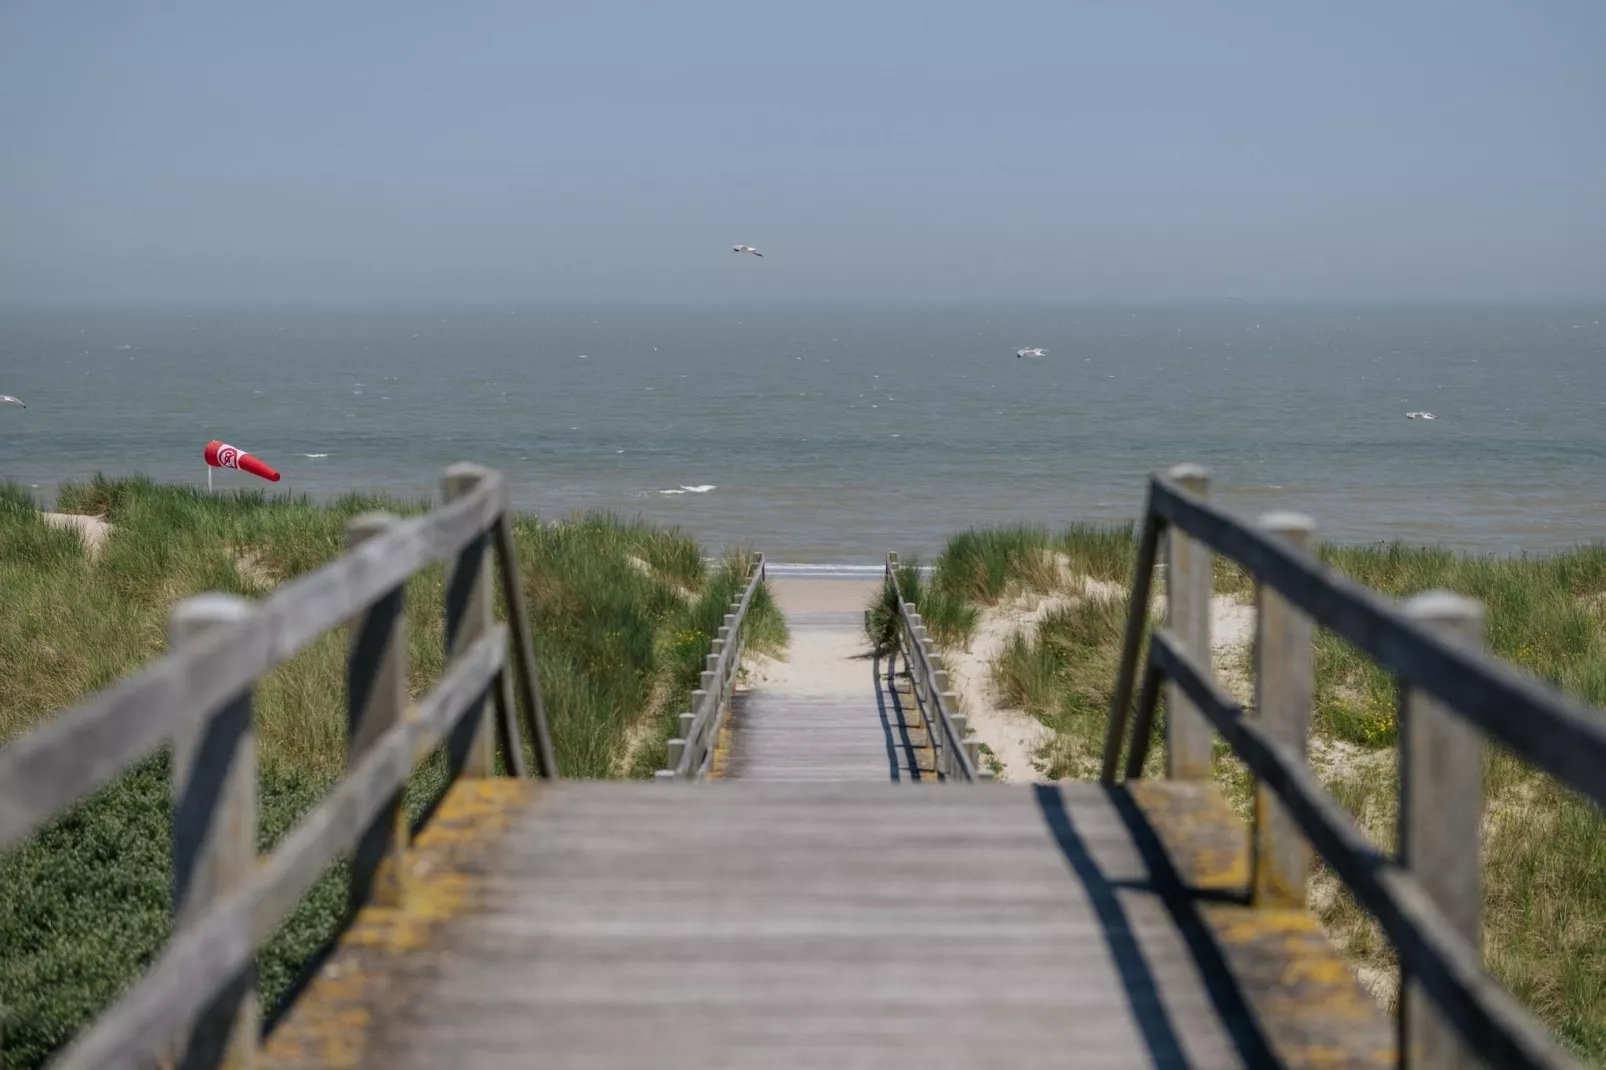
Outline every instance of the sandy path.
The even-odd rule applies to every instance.
[[[1001,782],[1022,783],[1044,779],[1034,761],[1035,752],[1052,737],[1052,731],[1025,711],[1002,704],[992,678],[991,665],[1015,629],[1032,630],[1045,615],[1069,600],[1052,596],[1032,602],[1017,602],[985,609],[968,649],[944,652],[944,661],[950,672],[950,681],[968,718],[970,728],[992,753],[999,766],[995,778]]]
[[[1253,681],[1244,668],[1242,651],[1255,641],[1256,611],[1252,603],[1242,602],[1230,595],[1217,595],[1212,598],[1210,632],[1213,665],[1217,679],[1232,697],[1246,705],[1253,702]]]
[[[744,656],[747,678],[732,707],[730,744],[722,775],[736,780],[899,780],[909,776],[909,757],[883,716],[871,646],[863,626],[864,608],[880,589],[880,581],[770,580],[770,589],[786,619],[790,633],[786,659]]]
[[[112,529],[112,525],[101,517],[85,515],[46,512],[41,514],[46,523],[56,528],[75,531],[83,541],[88,556],[93,559],[99,555],[107,536]]]
[[[871,651],[862,626],[862,612],[881,585],[880,581],[792,579],[768,580],[770,592],[782,614],[792,621],[804,615],[836,614],[832,627],[793,628],[784,660],[747,652],[742,658],[746,673],[745,688],[784,693],[819,695],[873,695],[873,676],[865,656]]]
[[[763,689],[767,694],[832,695],[846,698],[866,692],[868,644],[858,620],[880,587],[880,581],[779,579],[768,582],[779,609],[789,617],[838,614],[836,626],[795,628],[785,660],[753,654],[745,656],[743,690]],[[1038,750],[1053,737],[1050,729],[1025,711],[1001,703],[992,678],[991,665],[1015,629],[1031,631],[1046,614],[1074,600],[1069,595],[1013,599],[985,609],[969,649],[944,653],[951,681],[972,729],[1001,766],[997,779],[1004,782],[1032,782],[1044,779],[1034,760]],[[1253,639],[1254,607],[1222,594],[1212,599],[1211,643],[1220,678],[1235,697],[1247,700],[1250,682],[1238,667],[1238,652]],[[1083,578],[1081,597],[1110,598],[1125,594],[1121,586]],[[1163,597],[1157,599],[1157,610],[1163,612]]]
[[[1002,767],[997,778],[1005,782],[1030,782],[1045,779],[1034,758],[1038,750],[1053,737],[1050,729],[1027,712],[1003,703],[993,682],[991,666],[1012,633],[1020,629],[1032,634],[1038,622],[1050,612],[1079,600],[1069,595],[1019,597],[985,609],[969,648],[944,655],[971,727]],[[1216,595],[1211,603],[1211,646],[1218,677],[1234,697],[1246,703],[1252,699],[1252,682],[1242,670],[1240,651],[1254,640],[1255,608],[1229,595]],[[1121,586],[1082,576],[1080,598],[1116,598],[1126,594]],[[1164,598],[1156,597],[1156,612],[1164,612]]]
[[[882,580],[784,579],[771,579],[767,581],[772,597],[783,614],[814,612],[862,612],[881,589]]]

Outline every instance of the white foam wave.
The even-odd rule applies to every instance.
[[[317,459],[326,458],[330,455],[327,453],[302,453],[300,456],[311,459]]]

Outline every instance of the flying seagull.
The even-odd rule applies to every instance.
[[[732,246],[733,253],[750,253],[761,258],[763,254],[759,252],[756,248],[742,244]]]
[[[1433,420],[1437,418],[1431,412],[1409,412],[1405,415],[1410,419],[1418,419]]]
[[[6,403],[15,404],[26,409],[26,405],[19,399],[13,396],[7,395],[0,395],[0,403]]]
[[[1023,348],[1016,351],[1017,358],[1030,357],[1041,357],[1045,355],[1046,349],[1039,347],[1033,347],[1031,348]]]

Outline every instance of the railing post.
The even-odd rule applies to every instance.
[[[965,722],[963,715],[957,715],[952,721],[954,739],[946,738],[946,727],[943,722],[941,702],[943,693],[949,691],[949,682],[946,670],[939,668],[940,662],[929,639],[925,639],[927,655],[931,659],[932,671],[930,683],[931,712],[928,733],[933,739],[940,740],[941,744],[936,753],[937,762],[944,779],[952,779],[957,762],[954,750],[963,743]]]
[[[1128,616],[1114,690],[1107,722],[1101,781],[1108,785],[1115,782],[1119,765],[1127,716],[1139,672],[1138,655],[1148,618],[1151,588],[1161,524],[1152,510],[1152,501],[1145,505],[1138,551],[1129,597]],[[1146,721],[1141,727],[1134,723],[1130,753],[1134,758],[1138,773],[1129,775],[1129,780],[1141,775],[1142,759],[1147,750],[1149,726]]]
[[[1428,694],[1402,686],[1399,713],[1400,751],[1399,847],[1401,861],[1457,931],[1476,947],[1481,947],[1481,886],[1479,862],[1480,831],[1483,813],[1482,740],[1479,730]],[[1402,970],[1399,1010],[1399,1048],[1401,1064],[1414,1070],[1437,1070],[1476,1065],[1476,1055],[1418,985]],[[1405,612],[1428,630],[1453,645],[1477,650],[1483,643],[1483,608],[1477,601],[1441,590],[1415,596],[1405,603]]]
[[[1254,649],[1256,698],[1254,715],[1270,737],[1305,758],[1314,678],[1311,620],[1266,583],[1256,584],[1257,624]],[[1257,783],[1254,794],[1252,903],[1257,906],[1304,907],[1310,858],[1309,845],[1273,790]],[[1297,552],[1306,552],[1315,525],[1309,517],[1295,513],[1277,512],[1262,516],[1258,525],[1273,539],[1281,541]]]
[[[386,733],[405,718],[408,698],[407,670],[409,641],[404,599],[404,585],[398,585],[351,621],[349,632],[347,676],[348,769],[356,765]],[[371,902],[376,906],[399,907],[402,897],[402,867],[408,836],[402,789],[398,789],[357,842],[352,862],[347,902],[354,911]],[[347,523],[347,544],[350,549],[390,530],[398,519],[384,512],[362,514]]]
[[[251,692],[249,688],[174,738],[171,762],[173,813],[172,838],[174,931],[182,931],[218,900],[242,887],[256,871],[257,771]],[[176,1065],[244,1070],[253,1065],[261,1026],[254,967],[249,966],[210,1001],[175,1043]],[[169,644],[177,650],[215,628],[240,621],[253,611],[250,602],[227,594],[204,594],[179,602],[170,613]]]
[[[702,713],[709,695],[714,693],[714,673],[707,671],[700,673],[700,687],[692,691],[690,698],[692,707],[692,725],[696,726],[696,720]],[[696,752],[701,740],[705,737],[710,724],[705,720],[701,727],[694,727],[682,733],[686,747],[693,750],[694,757],[701,758]],[[695,760],[692,764],[695,769]]]
[[[1168,530],[1167,606],[1169,630],[1208,672],[1211,665],[1210,610],[1212,591],[1212,555],[1208,546],[1173,527]],[[1166,682],[1167,776],[1176,779],[1208,779],[1212,772],[1213,731],[1210,723],[1175,682]],[[1169,470],[1168,477],[1196,496],[1204,498],[1208,491],[1208,471],[1198,465],[1180,465]]]
[[[486,634],[493,625],[488,531],[475,537],[447,563],[445,584],[446,644],[448,663]],[[480,779],[495,776],[495,741],[488,693],[478,698],[449,740],[449,761],[455,775]],[[448,503],[472,493],[488,473],[478,465],[456,464],[446,470],[443,480],[443,496]]]
[[[527,726],[538,775],[545,779],[557,778],[558,772],[536,664],[527,605],[524,595],[517,551],[510,514],[504,511],[494,529],[504,596],[506,601],[513,652],[519,673]]]

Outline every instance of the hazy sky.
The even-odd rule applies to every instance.
[[[1345,2],[935,2],[425,3],[7,0],[0,4],[0,302],[741,302],[871,300],[999,301],[1348,300],[1601,300],[1606,286],[1606,0],[1349,0]],[[762,248],[763,261],[728,252],[738,241]]]

